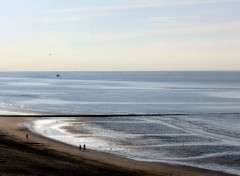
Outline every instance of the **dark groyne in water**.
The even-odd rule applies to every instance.
[[[0,115],[0,117],[135,117],[150,116],[154,117],[161,116],[172,116],[179,115],[177,116],[186,115],[191,115],[189,114],[43,114],[29,115],[25,114],[27,115]]]
[[[151,117],[174,116],[186,116],[193,115],[191,116],[200,115],[229,115],[231,114],[240,115],[240,113],[202,113],[190,114],[184,113],[182,114],[178,113],[174,114],[175,113],[171,114],[41,114],[31,115],[25,114],[27,115],[0,115],[0,117],[40,117],[53,117],[51,118],[58,117],[97,117],[95,118],[100,117],[98,118],[103,117],[142,117],[147,116]]]

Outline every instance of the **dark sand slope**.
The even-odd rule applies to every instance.
[[[229,175],[223,173],[188,167],[167,165],[163,164],[140,162],[118,157],[103,153],[93,151],[81,152],[75,147],[71,146],[52,140],[36,135],[17,125],[18,123],[32,119],[22,118],[0,118],[0,175],[67,175],[71,176],[78,175],[114,175],[118,176],[122,175],[126,176],[135,175],[155,175],[196,176],[218,176]],[[24,139],[27,132],[29,135],[29,140]]]
[[[9,175],[56,175],[118,175],[136,175],[135,173],[116,167],[104,164],[97,163],[93,163],[90,161],[82,159],[76,159],[70,156],[65,154],[61,154],[53,150],[45,149],[43,145],[36,143],[30,143],[26,142],[20,143],[13,140],[9,140],[8,137],[1,135],[0,140],[1,145],[0,146],[1,151],[0,156],[0,174]]]

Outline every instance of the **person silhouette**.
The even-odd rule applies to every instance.
[[[80,152],[82,148],[80,144],[79,147]]]
[[[26,139],[28,139],[28,134],[26,134]]]
[[[83,151],[86,151],[86,145],[84,143],[83,147]]]

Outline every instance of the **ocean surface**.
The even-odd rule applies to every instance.
[[[110,153],[137,160],[187,165],[232,173],[240,175],[240,72],[0,72],[0,114],[80,114],[84,116],[73,118],[42,118],[25,125],[35,132],[76,146],[86,144],[87,148]],[[108,114],[124,114],[120,117],[109,117]],[[90,114],[101,115],[101,117],[83,117]],[[140,114],[143,116],[131,116],[134,114]],[[158,114],[152,117],[148,114]],[[55,77],[58,73],[62,77]]]

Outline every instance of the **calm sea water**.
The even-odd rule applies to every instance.
[[[148,161],[174,163],[194,166],[238,174],[240,174],[240,72],[58,72],[62,77],[56,77],[56,72],[9,72],[0,74],[0,114],[7,114],[101,114],[142,114],[142,117],[127,117],[75,118],[67,118],[41,119],[26,125],[35,132],[73,145],[86,144],[88,148],[111,153],[134,159]],[[169,114],[166,116],[150,117],[146,114]]]
[[[62,78],[56,78],[57,73],[51,72],[23,72],[19,73],[0,73],[0,106],[2,111],[15,112],[24,112],[67,113],[80,113],[87,114],[98,113],[102,114],[117,113],[191,113],[223,112],[230,113],[239,112],[240,98],[240,72],[66,72],[60,73]]]

